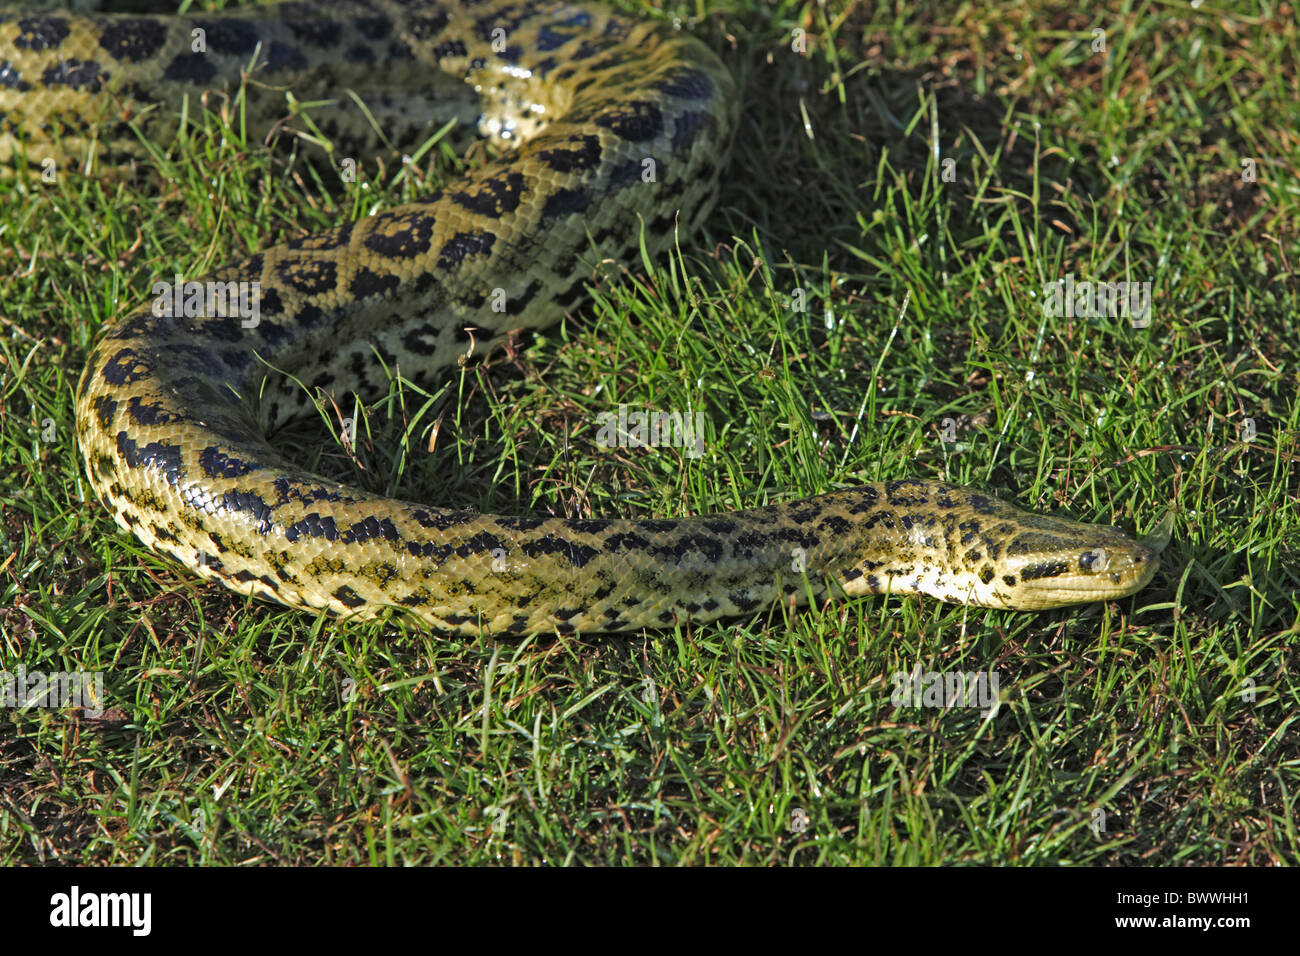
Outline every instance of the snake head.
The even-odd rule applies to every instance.
[[[1135,541],[1113,527],[1083,525],[1060,519],[1035,516],[1034,526],[1023,530],[1012,539],[1007,548],[1002,571],[1006,594],[1006,606],[1023,609],[1046,609],[1079,603],[1120,598],[1133,594],[1148,584],[1159,567],[1159,549],[1152,541]]]

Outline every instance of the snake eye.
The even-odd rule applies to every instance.
[[[1088,573],[1100,573],[1106,570],[1108,561],[1105,549],[1099,548],[1084,552],[1079,557],[1079,567],[1081,571]]]

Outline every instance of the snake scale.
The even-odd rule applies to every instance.
[[[265,437],[282,423],[313,408],[314,394],[346,389],[371,398],[387,389],[382,364],[436,371],[465,354],[471,328],[490,349],[512,330],[550,326],[583,299],[591,251],[625,264],[692,234],[711,211],[737,123],[737,94],[727,69],[703,44],[682,31],[582,4],[506,0],[292,4],[180,16],[0,14],[0,167],[28,176],[54,157],[61,169],[77,169],[93,153],[101,163],[124,164],[144,157],[129,121],[162,143],[172,136],[185,94],[245,87],[247,119],[260,133],[286,117],[286,88],[301,102],[332,98],[317,131],[363,155],[390,142],[416,142],[451,119],[503,150],[497,158],[425,199],[266,249],[207,278],[256,291],[256,322],[230,305],[163,295],[124,317],[93,349],[77,388],[76,431],[90,484],[122,528],[206,578],[292,607],[371,617],[388,607],[405,608],[437,631],[459,635],[612,632],[756,613],[776,601],[892,592],[993,607],[1035,609],[1129,595],[1148,583],[1158,566],[1157,549],[1110,529],[1025,512],[980,491],[922,479],[882,482],[753,510],[682,518],[629,520],[491,515],[388,499],[330,482],[294,464]]]

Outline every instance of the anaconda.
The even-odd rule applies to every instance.
[[[1156,550],[1111,529],[1025,512],[981,491],[920,479],[885,482],[736,513],[635,520],[492,515],[388,499],[328,481],[298,466],[268,442],[267,433],[312,407],[314,393],[348,389],[369,397],[385,389],[384,365],[435,372],[465,355],[470,328],[489,350],[513,330],[550,326],[583,300],[590,251],[624,264],[690,238],[709,215],[737,124],[737,92],[720,59],[686,32],[583,4],[505,0],[365,3],[297,4],[175,17],[11,14],[0,17],[0,166],[129,162],[145,155],[131,124],[165,144],[187,94],[242,90],[249,123],[268,131],[285,115],[285,88],[300,102],[333,99],[319,133],[364,155],[390,142],[416,142],[451,118],[492,141],[505,154],[422,200],[274,246],[198,281],[252,291],[254,312],[213,304],[184,284],[128,314],[93,348],[76,392],[76,431],[89,482],[121,528],[208,579],[288,606],[369,617],[395,606],[450,634],[619,631],[754,613],[777,600],[915,592],[988,607],[1035,609],[1130,595],[1150,581],[1158,565]]]

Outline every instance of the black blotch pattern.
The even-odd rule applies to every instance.
[[[169,543],[176,544],[180,543],[179,538],[169,530],[157,524],[151,524],[150,529],[158,540],[165,541]]]
[[[662,556],[666,563],[675,563],[689,555],[702,554],[707,561],[717,564],[724,558],[723,544],[714,537],[706,535],[695,535],[687,533],[681,535],[671,542],[660,547],[652,549],[652,553]]]
[[[415,509],[411,514],[422,527],[436,529],[442,531],[465,523],[478,517],[477,513],[468,511],[452,512],[443,511],[431,512],[424,509]]]
[[[413,258],[427,252],[432,238],[435,222],[432,216],[417,211],[387,218],[382,231],[374,230],[364,239],[364,246],[385,257],[400,258]]]
[[[315,295],[327,292],[334,288],[337,282],[337,267],[335,263],[326,260],[310,259],[288,259],[277,265],[277,273],[284,282],[306,295]]]
[[[316,486],[306,480],[282,477],[274,480],[272,484],[278,495],[276,506],[281,505],[291,500],[295,500],[305,504],[311,504],[318,501],[337,502],[353,500],[334,490]]]
[[[301,72],[307,69],[308,63],[302,53],[296,46],[279,41],[272,41],[266,49],[266,68],[272,71],[278,71]]]
[[[245,20],[233,19],[204,20],[195,21],[194,26],[203,30],[205,42],[208,51],[220,54],[247,55],[252,53],[257,43],[257,31],[253,23]]]
[[[1069,571],[1069,567],[1064,561],[1050,561],[1037,563],[1021,570],[1021,580],[1028,581],[1059,576]]]
[[[342,585],[333,592],[333,596],[348,608],[355,608],[365,603],[364,599],[359,596],[353,589],[346,585]]]
[[[277,348],[290,340],[294,337],[293,332],[288,328],[282,325],[261,320],[257,327],[257,331],[265,342],[273,348]],[[332,282],[318,291],[325,291],[333,287]]]
[[[163,425],[173,421],[174,417],[165,410],[161,404],[145,405],[137,395],[129,400],[128,415],[136,424],[144,426],[152,426]]]
[[[896,507],[905,507],[926,504],[928,499],[924,486],[918,487],[919,483],[911,480],[890,481],[885,484],[885,491],[887,499],[890,505]]]
[[[131,348],[124,348],[114,355],[103,367],[101,374],[103,379],[111,385],[119,386],[130,384],[152,373],[152,365],[146,360],[144,355]]]
[[[859,490],[850,501],[848,510],[851,514],[858,515],[868,512],[878,504],[879,493],[875,487],[868,486]]]
[[[572,38],[568,35],[554,30],[550,25],[546,25],[539,32],[535,41],[538,50],[542,52],[548,52],[558,48]]]
[[[392,275],[380,275],[368,269],[362,268],[354,276],[350,285],[350,291],[356,298],[366,298],[379,295],[387,295],[396,290],[400,283],[399,277]]]
[[[362,521],[355,523],[340,535],[340,540],[346,543],[361,543],[382,538],[390,542],[400,541],[400,535],[389,518],[380,519],[370,516]]]
[[[271,530],[273,514],[272,510],[260,496],[255,493],[246,491],[229,491],[223,496],[221,504],[227,510],[244,514],[253,518],[257,523],[257,531],[264,534]]]
[[[199,463],[204,475],[210,478],[235,478],[243,476],[256,469],[256,465],[228,455],[215,446],[209,446],[199,453]]]
[[[473,193],[465,191],[451,193],[451,199],[461,206],[479,215],[494,217],[511,213],[518,208],[523,194],[524,176],[518,171],[507,171],[493,177],[481,180]]]
[[[367,39],[377,41],[387,38],[391,31],[391,22],[385,17],[363,17],[354,20],[353,24],[361,35]]]
[[[691,111],[679,115],[676,119],[671,144],[673,154],[680,154],[686,152],[697,139],[700,130],[711,125],[713,121],[709,115],[702,111]]]
[[[611,535],[605,542],[605,549],[612,553],[624,550],[643,551],[650,547],[649,540],[635,533],[628,532],[620,534]]]
[[[609,182],[614,188],[621,188],[627,185],[642,182],[643,161],[639,159],[633,159],[614,168],[610,173]]]
[[[118,402],[105,396],[100,396],[95,399],[93,404],[95,415],[102,429],[106,429],[109,427],[118,407]]]
[[[599,534],[608,528],[612,522],[606,519],[569,519],[563,523],[566,528],[576,533],[591,534]]]
[[[28,92],[31,88],[31,84],[23,80],[17,72],[7,60],[0,60],[0,89],[13,89],[19,92]],[[4,114],[0,114],[1,119]]]
[[[176,56],[168,65],[164,72],[164,80],[180,83],[203,84],[210,83],[217,73],[217,68],[210,58],[205,54],[185,52]]]
[[[437,347],[438,329],[432,325],[425,325],[410,330],[403,337],[403,344],[412,352],[418,355],[429,356],[435,354]]]
[[[155,55],[165,44],[167,29],[160,21],[146,18],[129,18],[125,19],[106,19],[100,22],[100,32],[99,45],[115,59],[132,62],[139,62]]]
[[[452,547],[448,545],[439,545],[433,542],[427,542],[421,543],[412,541],[408,541],[406,545],[407,551],[415,557],[421,557],[433,560],[436,564],[441,565],[453,551]]]
[[[17,23],[19,34],[14,41],[16,47],[38,51],[57,48],[69,34],[69,27],[65,18],[54,16],[37,16],[20,19]]]
[[[334,518],[329,516],[323,516],[318,513],[313,513],[287,527],[285,532],[287,540],[294,543],[301,537],[324,538],[329,541],[339,540],[339,533]]]
[[[484,232],[476,233],[461,233],[455,234],[443,247],[438,258],[438,267],[448,271],[459,265],[462,261],[470,256],[490,252],[497,237],[493,234]]]
[[[687,99],[706,99],[713,94],[713,80],[704,71],[691,68],[675,68],[668,71],[650,85],[650,89],[665,94]]]
[[[592,194],[589,190],[582,188],[571,189],[561,188],[553,192],[547,200],[543,208],[542,215],[543,220],[582,212],[588,207],[592,200]]]
[[[567,558],[574,567],[581,568],[601,552],[585,545],[579,545],[564,539],[549,534],[536,541],[521,543],[520,548],[527,557],[534,558],[544,555],[553,555]]]
[[[138,446],[135,440],[131,439],[125,431],[120,431],[116,438],[117,449],[122,458],[130,468],[142,468],[147,466],[155,468],[163,475],[168,484],[177,485],[183,473],[181,447],[162,442],[152,442],[142,447]]]
[[[431,51],[434,58],[439,59],[458,57],[464,57],[468,51],[462,40],[449,40],[436,45]]]
[[[94,93],[101,91],[108,76],[97,63],[90,61],[66,60],[48,68],[42,74],[42,82],[48,86],[67,86],[73,89],[84,90]]]
[[[479,554],[489,554],[497,550],[505,550],[502,541],[490,533],[485,531],[476,535],[455,548],[455,553],[462,558],[466,558]]]
[[[553,170],[563,173],[581,172],[595,169],[601,161],[602,150],[598,136],[585,134],[572,137],[565,145],[536,151],[536,157]]]
[[[627,141],[639,143],[653,140],[663,132],[663,115],[657,104],[644,101],[632,101],[600,114],[592,118],[595,124],[609,130]]]
[[[325,320],[325,313],[320,307],[313,305],[304,305],[297,314],[296,320],[299,325],[305,328],[315,328],[322,324]]]
[[[845,518],[838,516],[828,516],[822,519],[818,526],[819,530],[824,529],[835,535],[847,535],[852,529],[852,524]]]

